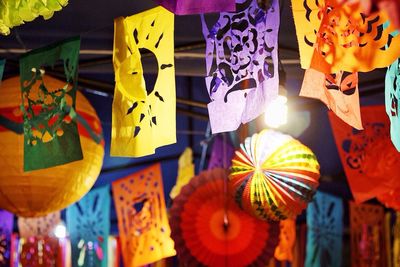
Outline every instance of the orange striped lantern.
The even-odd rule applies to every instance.
[[[21,100],[20,81],[19,77],[13,77],[2,82],[0,88],[0,204],[1,208],[23,217],[38,217],[62,209],[82,198],[90,189],[98,177],[102,166],[104,151],[104,143],[100,121],[94,109],[85,97],[78,91],[76,98],[76,105],[79,133],[84,158],[81,160],[50,168],[27,172],[23,172],[23,144],[24,140],[22,112],[20,108]],[[65,82],[47,76],[43,78],[48,88],[64,88]]]

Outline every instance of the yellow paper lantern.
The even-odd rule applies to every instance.
[[[0,91],[0,185],[0,208],[24,217],[32,217],[41,216],[64,208],[83,197],[91,188],[99,175],[102,165],[104,153],[104,141],[96,142],[89,133],[100,135],[102,131],[100,121],[94,109],[85,97],[78,91],[76,98],[76,108],[78,115],[88,123],[85,127],[78,119],[79,134],[84,158],[81,160],[50,168],[27,172],[23,172],[23,150],[24,134],[18,134],[3,123],[5,119],[15,125],[23,123],[22,113],[20,109],[21,101],[20,82],[19,77],[14,77],[1,82]],[[65,82],[46,76],[44,80],[48,88],[64,88]]]

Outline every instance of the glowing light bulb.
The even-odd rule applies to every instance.
[[[57,238],[61,239],[66,237],[67,234],[66,227],[63,223],[61,223],[57,225],[54,229],[54,234]]]
[[[278,95],[274,100],[270,102],[266,109],[264,116],[264,120],[266,125],[271,128],[278,128],[283,125],[287,124],[288,113],[287,100],[286,96]]]

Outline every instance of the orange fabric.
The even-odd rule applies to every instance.
[[[292,262],[293,260],[293,251],[296,240],[296,225],[295,220],[291,219],[287,219],[287,220],[280,221],[280,230],[279,243],[278,245],[275,249],[275,257],[277,260],[284,261],[288,261]]]
[[[391,142],[390,137],[390,123],[385,111],[385,106],[370,106],[360,108],[365,128],[363,131],[356,131],[339,119],[331,112],[329,114],[331,124],[339,154],[355,201],[359,203],[367,200],[387,193],[396,188],[400,187],[400,155]]]
[[[325,74],[313,69],[307,69],[304,78],[300,93],[300,96],[319,99],[340,118],[348,124],[357,129],[363,129],[361,119],[358,86],[358,73],[350,73],[341,71],[335,74]]]
[[[160,164],[155,164],[143,170],[113,182],[112,185],[113,195],[118,221],[118,225],[121,243],[121,251],[125,267],[134,267],[152,263],[166,257],[174,256],[176,253],[174,249],[174,243],[170,236],[170,231],[164,198],[161,169]]]
[[[385,220],[383,207],[375,205],[364,204],[358,205],[350,201],[350,227],[351,249],[351,262],[353,267],[377,267],[386,266],[385,245],[384,222]]]
[[[361,14],[361,4],[357,1],[329,0],[303,0],[305,1],[292,0],[293,11],[300,50],[301,62],[301,66],[305,69],[312,68],[327,74],[342,71],[354,72],[361,71],[366,72],[374,69],[389,66],[400,54],[400,39],[393,24],[385,24],[387,17],[386,13],[382,12],[375,12],[367,16]]]

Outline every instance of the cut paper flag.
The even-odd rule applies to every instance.
[[[317,191],[313,202],[310,203],[307,209],[307,242],[305,266],[310,267],[328,266],[333,267],[338,267],[342,266],[342,251],[343,219],[343,204],[340,198],[324,193]]]
[[[378,9],[383,10],[381,11],[386,12],[389,18],[390,23],[399,30],[400,30],[400,1],[396,0],[361,0],[362,4],[362,13],[368,15],[372,12]]]
[[[1,83],[3,76],[5,65],[6,60],[5,59],[1,59],[3,60],[0,60],[0,86],[1,84]]]
[[[45,0],[47,1],[39,0],[21,0],[17,1],[0,1],[0,34],[4,35],[8,35],[10,32],[10,28],[24,24],[27,21],[32,21],[41,15],[45,20],[50,19],[53,15],[55,11],[59,11],[68,4],[68,0]]]
[[[32,218],[28,218],[18,217],[18,226],[20,237],[27,239],[30,237],[39,237],[54,236],[53,231],[56,226],[61,222],[61,216],[60,212],[54,212],[42,217]]]
[[[233,146],[230,140],[229,136],[223,135],[217,135],[214,139],[210,159],[208,164],[208,168],[209,170],[215,168],[223,168],[228,169],[231,167],[232,163],[232,159],[234,156],[235,151]]]
[[[313,69],[307,69],[305,72],[304,78],[300,93],[300,96],[318,99],[320,100],[341,119],[348,124],[357,129],[363,129],[360,112],[359,94],[358,87],[358,73],[350,73],[341,71],[335,74],[325,74]]]
[[[358,203],[362,202],[389,192],[394,189],[400,187],[400,155],[396,150],[390,141],[389,126],[390,122],[386,115],[384,106],[369,106],[361,108],[361,113],[363,120],[364,130],[360,131],[354,129],[335,116],[332,112],[328,113],[339,154],[354,200]]]
[[[397,150],[400,151],[400,116],[399,112],[400,112],[399,108],[400,92],[400,59],[396,59],[389,67],[386,73],[385,82],[385,100],[386,112],[389,117],[390,121],[390,131],[391,139]]]
[[[0,210],[0,266],[4,267],[9,266],[10,266],[12,255],[12,243],[11,245],[12,239],[12,238],[14,218],[13,214],[4,210]]]
[[[24,170],[28,171],[46,168],[64,164],[83,159],[76,118],[76,111],[75,104],[77,88],[77,76],[80,42],[80,38],[72,38],[61,42],[29,52],[23,55],[20,60],[20,75],[22,98],[23,104],[22,104],[24,123]],[[65,85],[61,88],[49,88],[44,81],[44,76],[46,76],[46,71],[50,71],[56,65],[63,66],[65,78]]]
[[[278,49],[279,8],[277,0],[271,0],[270,7],[265,11],[258,7],[257,0],[236,0],[236,13],[220,13],[218,22],[209,30],[204,17],[202,15],[203,33],[206,43],[206,67],[207,75],[205,79],[207,88],[211,101],[208,106],[211,127],[213,133],[232,131],[236,130],[242,123],[246,123],[254,119],[264,112],[267,104],[277,97],[279,84],[278,71],[278,61],[277,57]]]
[[[78,202],[68,207],[66,212],[67,228],[70,235],[72,250],[72,267],[88,266],[107,267],[108,261],[107,256],[108,242],[108,238],[110,231],[110,211],[111,203],[110,190],[109,186],[105,186],[105,187],[93,189]]]
[[[112,185],[113,195],[118,221],[118,226],[121,243],[124,266],[130,267],[146,265],[157,261],[163,258],[175,255],[174,242],[170,236],[171,231],[169,226],[164,196],[162,180],[161,168],[160,164],[155,164],[143,170],[113,182]]]
[[[214,1],[206,0],[156,0],[154,1],[175,14],[180,15],[200,14],[216,12],[231,12],[235,11],[235,0],[212,0]]]
[[[385,12],[374,12],[367,16],[361,13],[361,1],[323,0],[318,1],[310,0],[299,1],[297,0],[292,0],[292,7],[300,53],[301,65],[303,69],[312,68],[326,74],[335,73],[340,71],[355,72],[366,72],[375,69],[389,66],[400,54],[400,37],[393,24],[388,21],[387,16]]]
[[[280,261],[288,261],[292,262],[293,260],[293,253],[296,240],[296,220],[294,219],[288,219],[280,221],[280,230],[279,241],[278,245],[275,249],[274,258]]]
[[[176,180],[176,182],[169,195],[171,199],[174,199],[180,192],[182,187],[188,183],[193,176],[194,178],[195,172],[195,167],[193,163],[193,158],[192,156],[193,152],[191,148],[187,147],[179,158],[178,163],[178,176]]]
[[[60,248],[58,239],[54,237],[37,237],[21,238],[19,241],[19,253],[19,266],[28,267],[42,267],[63,266],[62,261],[62,256],[60,253]]]
[[[375,205],[365,204],[357,205],[350,201],[350,232],[351,254],[351,266],[388,266],[386,263],[386,256],[384,228],[384,223],[385,219],[383,207]]]
[[[175,88],[174,43],[173,37],[174,29],[174,15],[162,7],[157,7],[150,10],[125,18],[120,17],[115,20],[113,62],[116,82],[112,110],[112,123],[111,156],[138,157],[154,154],[156,148],[175,143],[176,139]],[[157,74],[154,84],[143,76],[144,71],[141,61],[141,55],[151,56],[157,63]]]

